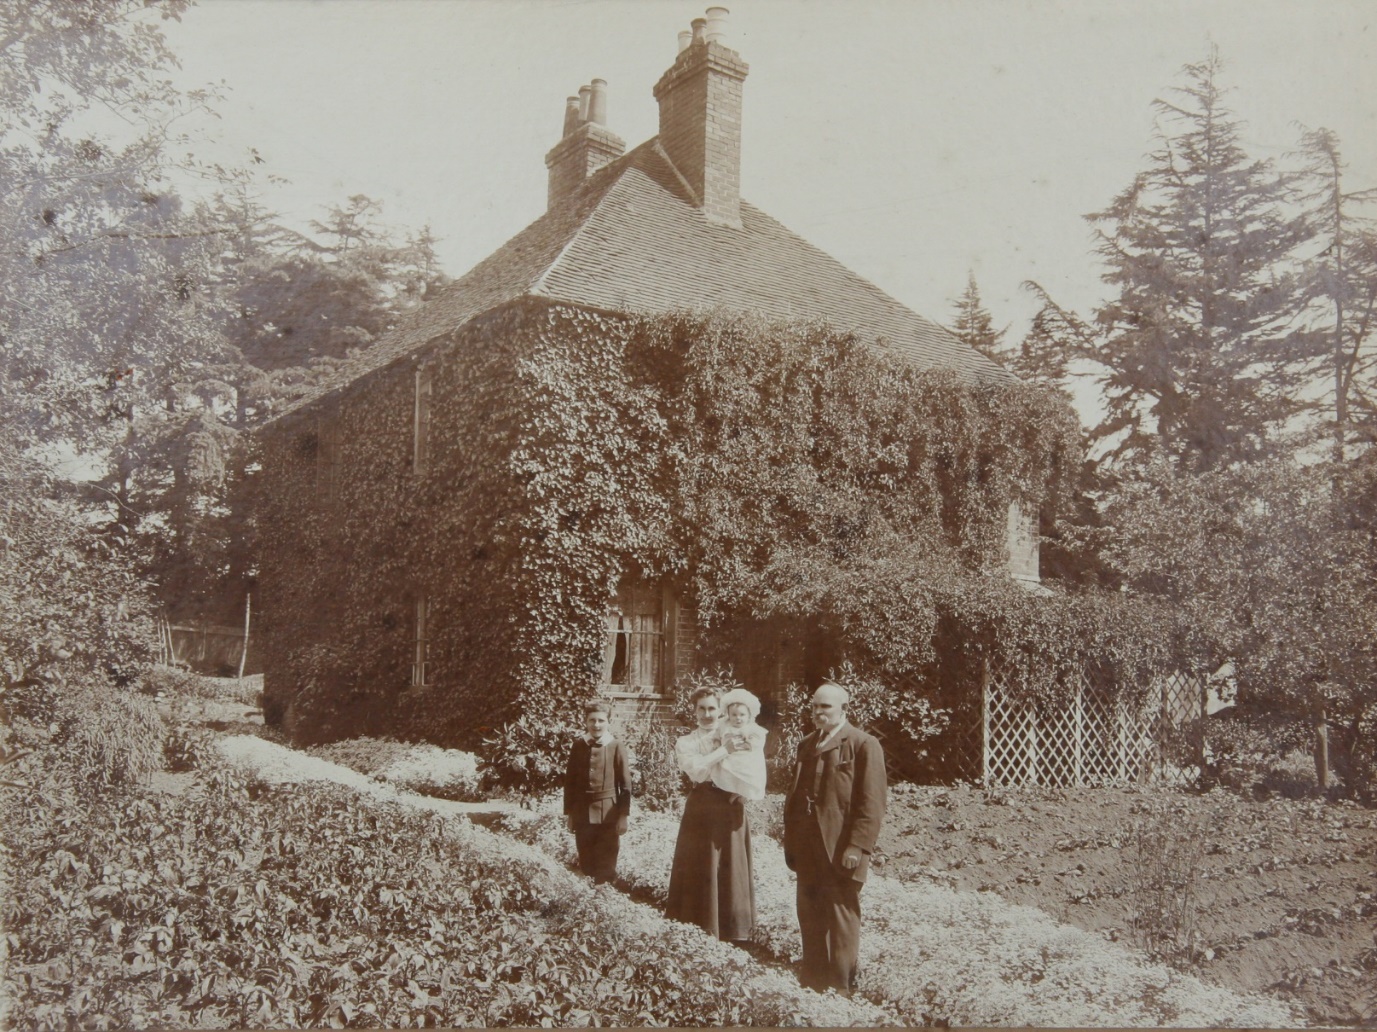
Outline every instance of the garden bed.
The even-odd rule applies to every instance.
[[[910,885],[891,877],[872,876],[862,895],[863,921],[859,994],[894,1013],[905,1025],[1278,1027],[1300,1024],[1299,1015],[1284,1003],[1258,995],[1234,992],[1149,961],[1132,949],[1057,921],[1034,908],[1009,904],[992,893],[963,892],[925,880]],[[780,846],[758,829],[753,838],[759,945],[781,960],[796,959],[800,952],[792,879],[785,867]],[[662,899],[667,886],[677,821],[661,813],[636,813],[624,838],[619,873],[626,888]],[[522,820],[511,832],[569,863],[573,846],[558,814],[550,812],[537,821]]]
[[[1313,1024],[1374,1026],[1377,1017],[1377,813],[1350,803],[1332,804],[1319,799],[1247,798],[1220,789],[1206,794],[1141,788],[982,790],[896,786],[879,843],[879,870],[910,886],[941,885],[961,892],[979,892],[1031,907],[1104,938],[1142,944],[1151,902],[1138,888],[1152,869],[1152,849],[1139,850],[1139,832],[1166,821],[1179,849],[1189,849],[1193,863],[1190,949],[1178,948],[1173,959],[1204,980],[1244,992],[1271,993],[1296,1002]]]
[[[4,986],[6,1024],[18,1028],[591,1025],[871,1025],[887,1021],[879,1009],[803,990],[786,974],[766,969],[745,954],[571,873],[528,846],[425,810],[464,804],[413,797],[375,798],[396,791],[356,773],[248,736],[223,740],[240,762],[230,769],[212,762],[184,795],[138,790],[81,801],[57,788],[39,790],[38,806],[7,805],[7,867],[16,889],[5,913],[10,953]],[[293,783],[354,779],[357,786]]]

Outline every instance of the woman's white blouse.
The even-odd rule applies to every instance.
[[[677,739],[675,747],[676,761],[681,771],[689,777],[695,784],[704,782],[710,778],[713,767],[729,754],[725,746],[718,746],[714,744],[715,729],[697,729]]]

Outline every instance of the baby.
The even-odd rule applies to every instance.
[[[764,749],[766,730],[754,722],[760,711],[760,703],[756,696],[742,687],[725,692],[720,699],[726,717],[716,736],[719,745],[733,745],[740,751],[731,752],[713,768],[711,780],[717,787],[750,800],[764,799],[766,787],[766,767]]]

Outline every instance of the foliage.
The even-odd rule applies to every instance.
[[[65,697],[79,686],[111,685],[113,689],[133,682],[150,656],[154,628],[145,586],[118,555],[118,543],[92,530],[62,482],[38,461],[15,453],[8,438],[0,447],[0,547],[0,686],[7,727],[18,719],[37,729],[59,719],[65,705],[76,705]]]
[[[638,809],[676,813],[682,809],[685,793],[685,778],[678,766],[675,751],[677,731],[654,719],[642,719],[622,725],[617,736],[628,748],[631,759],[632,792]]]
[[[526,801],[547,792],[561,784],[567,765],[569,751],[580,730],[571,723],[558,719],[541,719],[537,714],[527,713],[506,724],[485,740],[478,767],[482,785],[486,788],[514,788]]]
[[[807,994],[733,950],[556,870],[536,855],[469,826],[365,802],[345,789],[269,787],[220,770],[203,778],[198,796],[110,795],[85,808],[46,782],[34,806],[6,797],[6,834],[14,891],[6,904],[10,949],[6,977],[13,1027],[342,1027],[606,1025],[874,1024],[875,1012]]]
[[[1336,133],[1322,128],[1303,131],[1301,145],[1302,166],[1297,180],[1309,227],[1316,236],[1315,254],[1304,264],[1301,285],[1314,364],[1310,371],[1321,387],[1319,395],[1328,411],[1334,463],[1340,468],[1351,456],[1353,443],[1370,446],[1377,437],[1377,411],[1372,393],[1375,372],[1374,333],[1377,310],[1377,220],[1368,211],[1377,198],[1377,189],[1348,191],[1345,182],[1346,165]]]
[[[1134,909],[1130,917],[1130,926],[1135,941],[1149,956],[1169,963],[1181,970],[1189,969],[1195,959],[1197,927],[1196,912],[1196,892],[1199,862],[1206,846],[1206,827],[1197,819],[1188,818],[1184,807],[1174,808],[1157,802],[1136,822],[1133,840],[1133,871],[1129,891]]]
[[[1182,610],[1201,644],[1205,670],[1233,660],[1241,703],[1269,708],[1291,720],[1332,722],[1331,752],[1335,768],[1352,791],[1368,791],[1364,757],[1370,755],[1377,649],[1377,571],[1370,534],[1349,527],[1347,499],[1334,496],[1325,469],[1280,460],[1200,475],[1181,474],[1164,463],[1149,467],[1140,476],[1124,483],[1107,511],[1117,532],[1104,553],[1122,573],[1129,589],[1166,600]]]
[[[451,749],[442,749],[428,744],[413,744],[379,771],[379,778],[403,790],[441,798],[460,800],[480,799],[478,761],[473,754]]]
[[[144,783],[152,773],[164,767],[165,726],[153,700],[128,690],[83,686],[64,701],[64,716],[51,747],[72,758],[82,780],[95,787],[104,788]]]
[[[926,741],[942,733],[950,715],[932,704],[931,700],[916,693],[886,684],[882,678],[868,676],[848,661],[828,674],[827,680],[840,685],[848,691],[847,719],[850,723],[879,737],[884,745],[888,766],[919,752]],[[779,737],[777,749],[770,762],[771,783],[780,792],[791,788],[799,742],[815,729],[811,716],[811,692],[796,683],[786,687],[782,718],[775,732]]]

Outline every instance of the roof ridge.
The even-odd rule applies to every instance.
[[[965,356],[965,351],[969,348],[950,329],[918,312],[795,231],[759,207],[742,198],[741,205],[748,208],[756,215],[773,223],[805,248],[841,270],[843,274],[883,300],[898,306],[920,321],[938,330],[950,340],[944,342],[947,351]],[[974,349],[970,349],[982,359],[1003,371],[1003,367]]]
[[[584,189],[599,175],[607,172],[606,178],[610,180],[605,186],[600,186],[596,199],[577,218],[577,227],[561,247],[557,253],[523,295],[552,296],[547,289],[548,279],[579,240],[599,210],[615,190],[628,170],[635,166],[635,159],[639,152],[657,142],[657,138],[653,138],[627,152],[597,171],[583,185]],[[619,165],[614,174],[607,171]]]

